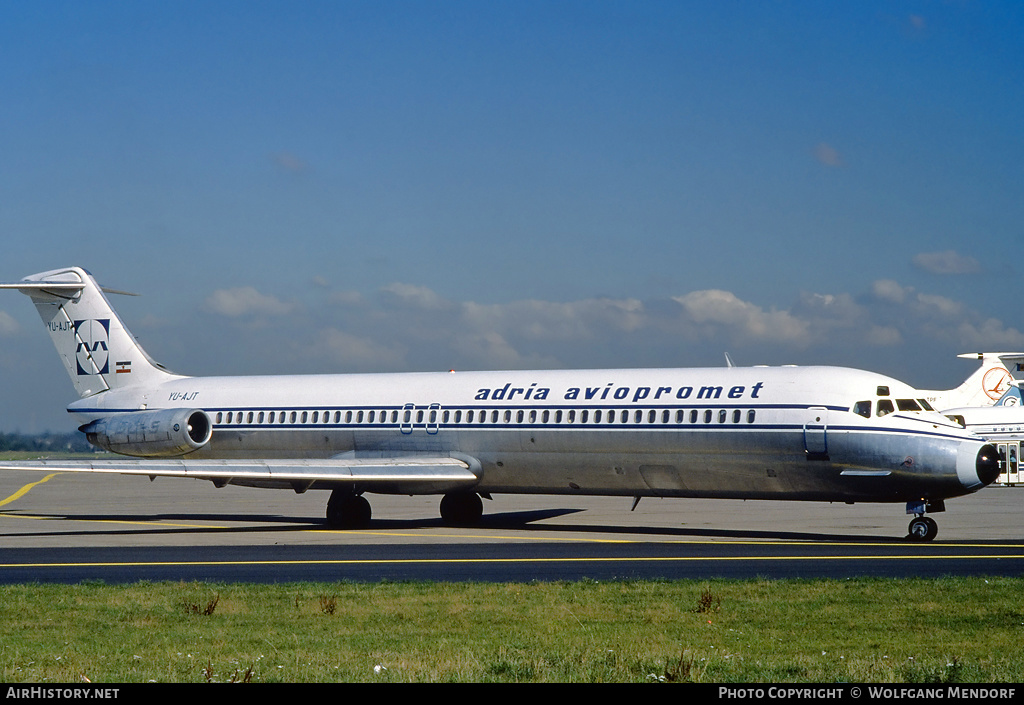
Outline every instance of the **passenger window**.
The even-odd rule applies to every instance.
[[[877,407],[877,416],[881,417],[889,414],[894,412],[894,407],[892,401],[887,399],[879,400]]]
[[[871,401],[857,401],[853,408],[853,412],[866,418],[870,418],[871,414]]]
[[[747,423],[750,424],[754,423],[756,414],[755,410],[749,410],[747,416]]]

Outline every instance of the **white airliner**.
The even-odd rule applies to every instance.
[[[906,503],[912,540],[932,540],[938,528],[926,512],[944,511],[944,499],[971,493],[995,481],[998,471],[995,449],[933,409],[923,393],[897,380],[865,371],[833,367],[734,367],[678,369],[617,369],[231,377],[191,377],[171,373],[149,358],[119,319],[91,275],[78,267],[40,273],[1,287],[20,290],[34,301],[80,397],[68,407],[93,445],[133,458],[1,464],[1,468],[31,468],[199,478],[220,486],[229,484],[294,490],[328,489],[327,520],[331,526],[364,527],[371,517],[365,493],[442,494],[440,512],[446,522],[467,524],[481,518],[483,497],[506,493],[589,495],[724,498]]]
[[[994,406],[968,406],[943,410],[944,415],[961,424],[968,430],[989,441],[995,445],[1000,463],[1000,473],[997,479],[999,483],[1013,485],[1021,483],[1024,479],[1021,469],[1021,446],[1024,441],[1024,408],[1021,389],[1014,383]],[[1022,361],[1018,361],[1017,365],[1019,369]]]

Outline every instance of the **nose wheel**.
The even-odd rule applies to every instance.
[[[929,517],[925,516],[916,516],[909,524],[909,537],[912,541],[919,542],[927,542],[931,541],[936,537],[938,530],[937,523]]]

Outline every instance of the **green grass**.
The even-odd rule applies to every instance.
[[[0,587],[0,678],[5,682],[180,682],[632,682],[655,681],[738,682],[1019,682],[1024,680],[1024,609],[1021,605],[1024,578],[952,578],[933,580],[577,582],[514,584],[464,583],[284,584],[140,583],[132,585],[20,585]]]

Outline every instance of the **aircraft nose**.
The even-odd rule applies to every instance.
[[[959,450],[957,460],[957,475],[963,487],[970,491],[974,491],[990,484],[996,480],[999,474],[999,461],[998,452],[995,446],[991,444],[984,444],[979,447],[976,443],[967,442],[962,444]]]
[[[976,462],[976,470],[979,480],[985,485],[990,484],[996,480],[1000,473],[999,460],[997,448],[991,444],[986,444],[978,451]]]

